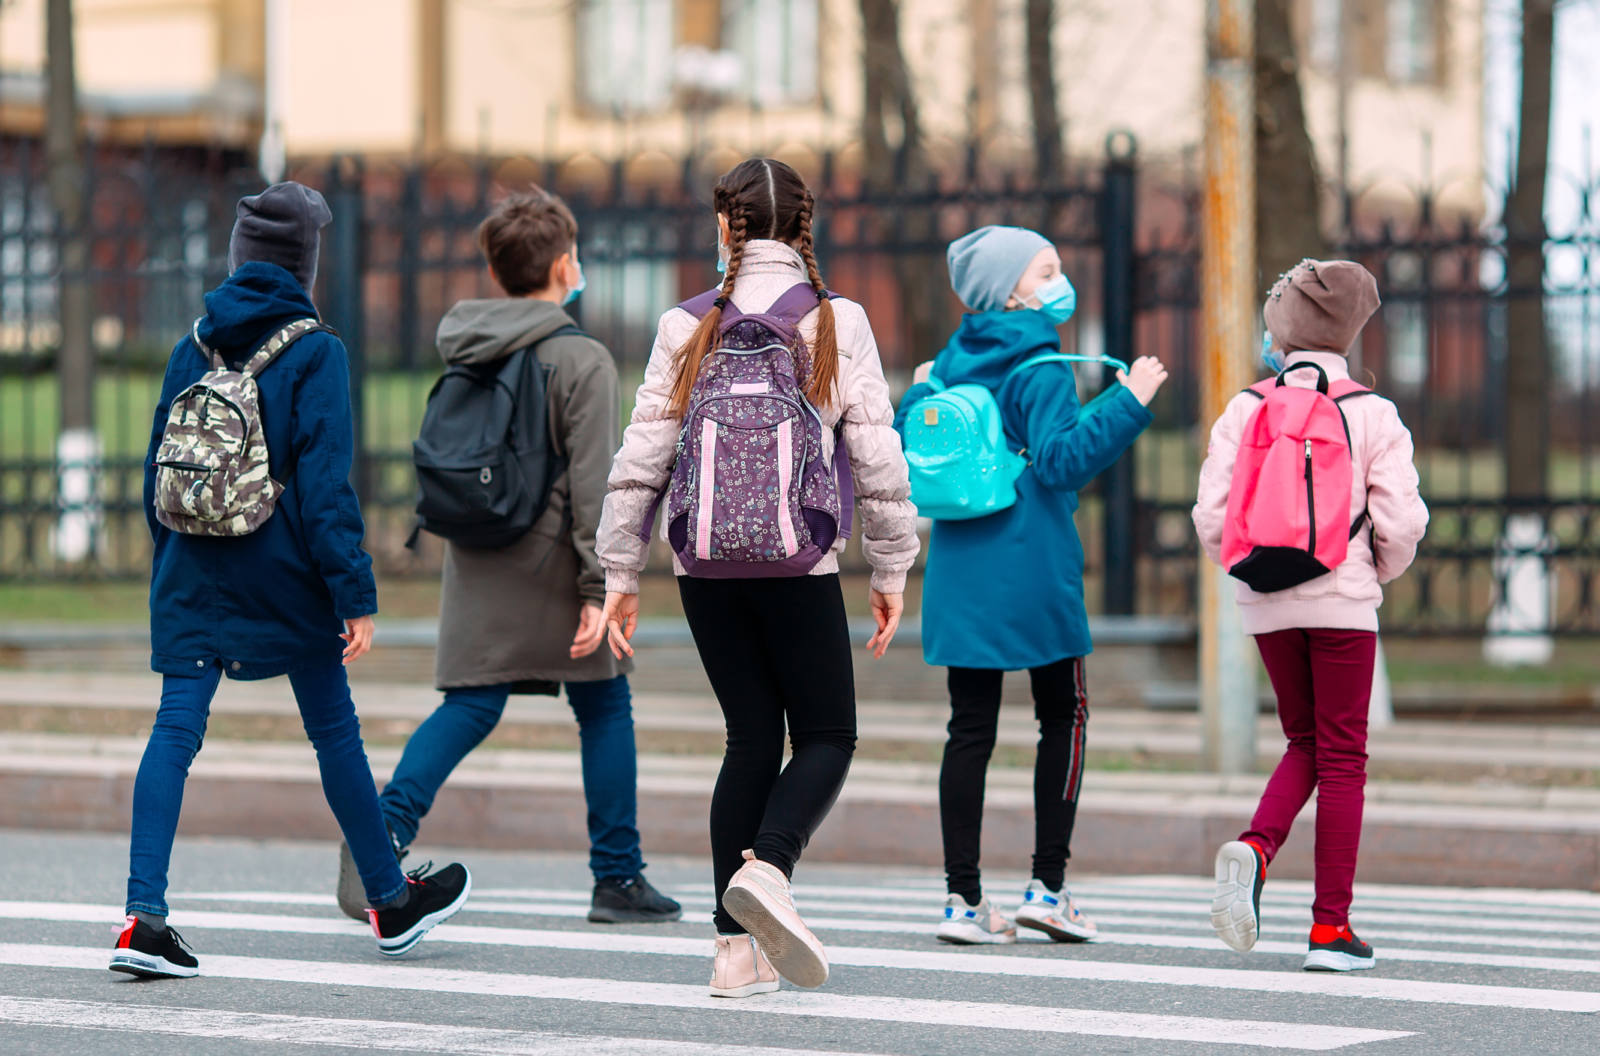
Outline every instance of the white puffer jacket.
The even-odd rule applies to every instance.
[[[854,477],[864,555],[873,569],[872,586],[885,594],[903,594],[907,574],[919,551],[915,510],[909,500],[909,477],[900,439],[892,426],[894,411],[871,326],[862,307],[846,298],[832,298],[839,354],[838,401],[818,409],[827,431],[825,442],[832,444],[833,428],[841,422]],[[642,525],[656,496],[669,483],[681,421],[668,410],[677,351],[687,343],[699,323],[690,313],[675,307],[663,315],[630,423],[613,464],[597,540],[597,553],[606,572],[608,592],[635,593],[648,556],[648,544],[640,538]],[[747,312],[763,311],[797,283],[807,281],[802,257],[786,243],[754,239],[747,243],[731,299]],[[836,574],[841,539],[810,574]],[[816,312],[800,323],[801,336],[809,342],[815,336]]]

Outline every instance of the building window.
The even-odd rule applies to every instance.
[[[580,87],[584,103],[621,112],[660,109],[671,101],[675,33],[673,0],[581,0],[579,10],[579,53],[581,57]]]
[[[1387,14],[1386,72],[1390,80],[1399,83],[1416,83],[1432,81],[1436,78],[1438,53],[1438,25],[1435,9],[1437,0],[1389,0]]]
[[[744,73],[743,93],[749,102],[766,107],[808,102],[816,97],[818,90],[819,13],[817,0],[724,0],[724,38],[727,47],[742,58]]]

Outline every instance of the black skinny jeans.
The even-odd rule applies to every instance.
[[[947,677],[952,709],[940,778],[940,807],[948,890],[974,903],[981,897],[980,860],[981,834],[987,767],[995,745],[1004,671],[950,667]],[[1083,658],[1071,658],[1029,671],[1041,736],[1038,743],[1034,784],[1036,833],[1032,875],[1054,890],[1062,889],[1083,775],[1088,707]]]
[[[856,716],[851,645],[838,575],[742,580],[678,579],[683,607],[707,675],[724,714],[727,730],[725,757],[712,798],[710,827],[717,906],[714,920],[719,933],[734,934],[745,931],[722,908],[721,899],[746,850],[790,875],[805,846],[836,800],[844,782],[856,744]],[[782,766],[786,723],[793,754],[787,766]]]

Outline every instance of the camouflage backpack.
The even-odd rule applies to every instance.
[[[223,357],[200,340],[197,321],[191,337],[214,367],[174,399],[154,462],[156,475],[154,504],[158,521],[170,529],[184,534],[229,537],[248,535],[261,526],[273,513],[284,486],[269,476],[269,454],[262,428],[256,377],[296,340],[310,333],[332,330],[313,317],[295,321],[274,333],[237,371],[229,368]]]

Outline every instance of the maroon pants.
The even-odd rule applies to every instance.
[[[1269,863],[1281,848],[1298,813],[1316,789],[1314,923],[1338,926],[1347,925],[1360,838],[1366,777],[1368,713],[1376,650],[1376,634],[1362,631],[1299,629],[1258,635],[1256,641],[1277,698],[1280,721],[1289,742],[1286,752],[1270,779],[1244,839],[1259,844]]]

